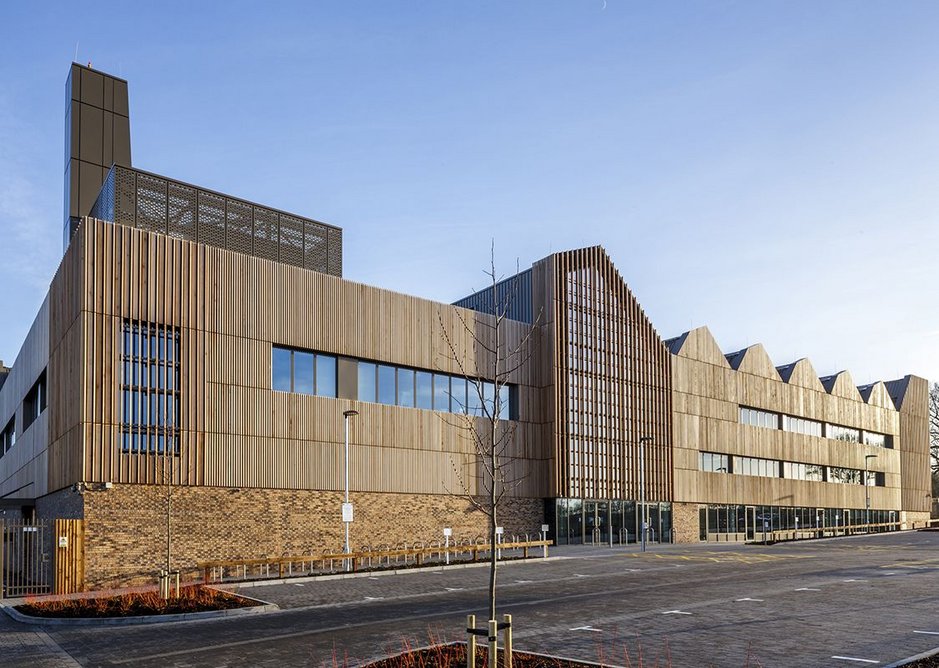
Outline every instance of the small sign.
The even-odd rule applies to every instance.
[[[59,536],[58,539],[58,547],[61,548],[67,548],[68,546],[68,540],[67,536]]]
[[[541,532],[543,533],[547,533],[549,530],[549,525],[545,524],[542,524],[541,527]]]
[[[443,529],[443,536],[448,537],[452,536],[452,528],[447,527]]]
[[[342,521],[346,523],[353,523],[353,503],[342,503]]]
[[[495,531],[496,535],[500,535],[500,536],[504,534],[504,528],[500,526],[496,526]]]

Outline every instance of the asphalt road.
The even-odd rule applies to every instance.
[[[770,546],[653,546],[644,554],[630,548],[555,548],[556,558],[500,565],[500,612],[512,614],[516,648],[620,665],[642,666],[745,667],[882,666],[939,646],[939,533],[902,533],[836,539]],[[243,593],[280,605],[279,612],[217,620],[140,626],[73,627],[24,625],[0,618],[0,665],[39,668],[66,666],[348,666],[436,640],[461,639],[467,613],[485,617],[486,568],[467,568],[245,587]]]

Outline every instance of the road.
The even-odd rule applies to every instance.
[[[554,549],[555,558],[500,565],[500,611],[513,614],[515,648],[614,664],[637,666],[640,651],[646,666],[698,667],[883,666],[939,645],[939,533],[904,533],[821,540],[771,546],[711,545],[653,546],[643,554],[633,546],[609,548],[565,547]],[[309,580],[242,588],[243,593],[280,605],[280,612],[197,622],[133,626],[66,627],[25,625],[0,618],[0,655],[3,665],[49,668],[61,666],[353,666],[369,659],[439,640],[461,639],[467,613],[485,617],[486,568],[465,568],[327,580]]]

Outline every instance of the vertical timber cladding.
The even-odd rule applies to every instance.
[[[120,225],[113,225],[89,218],[82,225],[84,293],[81,318],[83,331],[81,359],[86,360],[82,371],[84,460],[80,480],[88,482],[108,482],[200,484],[204,478],[203,435],[205,427],[204,402],[205,353],[205,292],[198,288],[214,278],[207,275],[204,247],[156,234],[148,234]],[[166,458],[131,454],[121,448],[123,364],[121,360],[124,322],[144,328],[153,323],[179,328],[179,364],[185,371],[178,392],[190,400],[182,403],[176,430],[179,445],[178,456]]]
[[[603,248],[598,246],[554,255],[554,301],[555,371],[557,490],[561,497],[639,499],[639,439],[647,435],[653,440],[645,446],[645,495],[649,501],[664,501],[672,499],[671,402],[671,362],[669,352]]]
[[[900,435],[898,447],[900,456],[901,492],[901,510],[915,512],[929,512],[931,503],[931,483],[929,459],[929,447],[928,404],[929,384],[925,379],[913,376],[907,376],[899,381],[892,381],[887,384],[895,398],[900,416]]]

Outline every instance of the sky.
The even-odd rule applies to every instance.
[[[137,167],[343,227],[345,278],[448,303],[484,286],[491,244],[500,273],[509,274],[557,251],[602,244],[664,339],[706,324],[725,353],[761,342],[777,366],[808,356],[820,376],[848,369],[857,385],[915,374],[939,381],[939,39],[939,2],[624,2],[613,0],[551,2],[387,1],[377,2],[227,3],[0,3],[0,355],[9,364],[14,360],[62,255],[65,79],[72,59],[129,80],[133,165]]]

